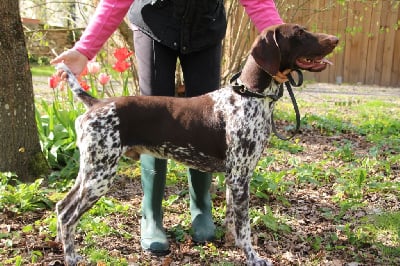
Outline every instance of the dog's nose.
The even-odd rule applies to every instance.
[[[329,40],[332,45],[332,46],[336,47],[339,42],[339,41],[338,37],[337,37],[333,35],[328,35],[327,39]]]

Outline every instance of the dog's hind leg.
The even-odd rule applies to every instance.
[[[58,238],[63,244],[66,263],[68,265],[76,265],[81,258],[75,253],[74,246],[74,237],[76,225],[80,218],[86,211],[92,207],[95,202],[108,191],[112,183],[113,178],[115,174],[118,160],[121,154],[107,155],[106,153],[101,159],[88,165],[82,165],[77,180],[78,181],[64,199],[57,204],[56,209],[57,214]],[[81,156],[81,161],[88,161],[84,152]],[[106,162],[101,164],[100,161]]]
[[[85,124],[78,131],[78,138],[80,153],[80,167],[77,179],[73,187],[69,192],[64,199],[56,204],[58,240],[62,242],[64,250],[66,265],[76,265],[81,258],[75,253],[74,246],[74,239],[75,229],[80,217],[102,196],[109,190],[116,172],[118,162],[122,154],[122,150],[118,131],[111,130],[112,123],[105,124],[100,121],[91,121],[88,119]]]
[[[64,199],[56,204],[58,240],[63,244],[66,263],[68,265],[76,265],[81,258],[75,253],[74,246],[74,237],[76,225],[80,218],[86,211],[92,207],[95,202],[109,190],[116,171],[118,160],[121,154],[109,155],[105,154],[100,160],[96,160],[96,163],[82,166],[79,173],[77,181],[74,186]],[[84,152],[81,156],[81,161],[87,161],[87,159]],[[107,162],[105,163],[100,163],[100,161]]]
[[[74,241],[75,227],[77,222],[80,217],[78,209],[79,209],[80,199],[80,176],[79,174],[75,184],[64,198],[56,204],[57,224],[57,241],[60,241],[63,245],[64,252],[66,265],[76,265],[80,258],[75,252],[74,247]]]

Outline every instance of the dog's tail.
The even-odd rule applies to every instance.
[[[56,69],[61,69],[67,73],[67,80],[71,90],[72,90],[73,94],[83,102],[86,107],[90,107],[98,102],[99,102],[99,100],[95,98],[86,92],[85,92],[77,79],[70,69],[63,63],[59,63],[58,65],[57,63]]]

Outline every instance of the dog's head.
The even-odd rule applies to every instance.
[[[271,76],[275,76],[278,72],[287,69],[301,69],[316,72],[324,70],[330,62],[324,57],[332,52],[339,42],[336,36],[319,33],[311,33],[301,26],[296,24],[282,24],[267,28],[258,36],[253,45],[251,54],[259,66]]]

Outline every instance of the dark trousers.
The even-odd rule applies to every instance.
[[[178,58],[182,68],[185,88],[185,92],[187,97],[197,96],[218,89],[220,85],[221,57],[222,48],[221,43],[200,51],[187,54],[182,54],[159,43],[140,31],[135,29],[134,34],[134,39],[135,53],[138,64],[139,86],[142,95],[167,96],[175,96],[175,75]]]
[[[218,89],[220,85],[221,51],[222,48],[220,44],[201,51],[188,54],[182,54],[163,45],[153,40],[142,32],[136,30],[134,33],[134,40],[135,52],[138,64],[139,86],[142,95],[165,96],[175,96],[175,75],[178,58],[179,59],[183,72],[186,96],[190,97],[200,95]],[[215,227],[212,220],[211,199],[209,191],[212,178],[212,174],[189,168],[188,175],[190,202],[190,207],[194,232],[194,240],[202,242],[214,238],[215,231]],[[142,183],[144,195],[142,209],[145,217],[148,213],[153,217],[149,223],[154,222],[162,224],[162,201],[166,179],[167,160],[154,158],[149,155],[141,154]],[[145,236],[150,237],[156,236],[156,233],[148,234],[144,233]],[[142,223],[146,225],[146,220]],[[152,231],[155,228],[150,227]]]

